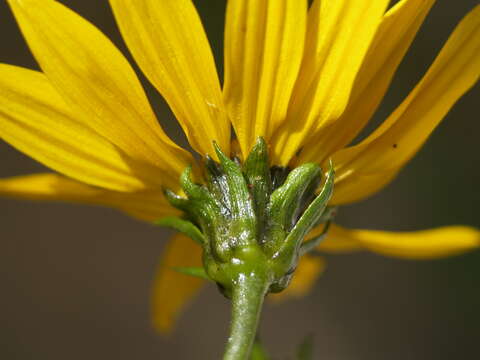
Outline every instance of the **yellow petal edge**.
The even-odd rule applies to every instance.
[[[179,215],[179,211],[168,204],[161,191],[148,191],[129,193],[119,192],[93,187],[63,176],[51,173],[40,173],[37,174],[4,178],[0,179],[0,195],[6,197],[38,201],[69,202],[82,204],[97,205],[111,207],[122,211],[137,219],[150,222],[166,216],[175,216]]]
[[[179,314],[187,305],[198,292],[204,283],[204,280],[196,277],[186,275],[173,270],[174,267],[195,267],[202,266],[202,249],[189,238],[181,234],[176,234],[169,242],[162,254],[162,258],[159,265],[153,284],[152,304],[153,324],[156,329],[163,333],[168,333],[172,328]]]
[[[144,73],[166,100],[182,127],[192,147],[202,155],[209,153],[214,155],[212,141],[216,141],[225,153],[229,154],[230,138],[230,127],[224,106],[218,77],[212,52],[200,19],[191,0],[109,0],[122,34],[133,56]]]
[[[332,202],[339,204],[363,198],[371,194],[371,187],[361,183],[363,178],[371,185],[375,179],[384,186],[386,177],[393,179],[395,174],[408,162],[421,147],[428,137],[460,97],[476,83],[480,75],[480,4],[466,15],[456,28],[423,78],[403,102],[377,130],[359,144],[339,151],[332,156],[336,171],[336,187]],[[345,196],[346,191],[350,193],[352,197]],[[355,187],[357,191],[351,191],[350,187]]]
[[[442,227],[426,230],[407,232],[392,232],[373,230],[346,229],[334,224],[328,236],[331,242],[337,241],[342,242],[356,243],[359,247],[382,255],[407,259],[433,259],[462,254],[480,247],[480,230],[465,226],[450,226]],[[320,244],[318,250],[323,250],[325,245]]]

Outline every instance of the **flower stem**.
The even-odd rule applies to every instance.
[[[253,343],[255,339],[258,323],[265,295],[269,285],[269,283],[266,275],[255,272],[250,272],[248,273],[240,273],[233,289],[232,298],[232,318],[230,334],[223,360],[248,360],[250,355]]]

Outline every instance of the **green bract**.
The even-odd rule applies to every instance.
[[[181,176],[180,183],[186,197],[181,196],[169,190],[164,191],[171,205],[183,211],[185,218],[167,217],[160,220],[156,224],[171,227],[187,235],[203,247],[203,268],[177,268],[181,273],[214,280],[223,294],[232,300],[232,325],[224,360],[246,359],[249,355],[255,335],[261,308],[265,295],[270,292],[280,292],[287,287],[296,268],[301,255],[315,247],[322,238],[323,234],[304,243],[304,238],[313,227],[323,222],[327,223],[324,232],[328,230],[329,221],[335,212],[326,207],[332,195],[334,180],[334,170],[331,162],[320,192],[316,193],[322,181],[322,169],[315,163],[306,163],[292,170],[279,167],[270,167],[267,146],[263,138],[259,138],[243,165],[238,159],[228,158],[214,142],[214,146],[219,162],[207,156],[204,162],[204,184],[197,184],[192,179],[192,167],[187,167]]]
[[[186,198],[167,190],[166,195],[171,204],[184,212],[184,218],[169,217],[159,220],[158,224],[174,228],[183,233],[202,245],[204,252],[204,266],[207,276],[218,284],[223,293],[228,297],[232,297],[232,292],[240,275],[250,272],[261,273],[265,280],[268,292],[279,292],[287,287],[301,255],[317,244],[321,237],[303,243],[305,235],[316,225],[329,221],[334,211],[326,208],[333,191],[334,173],[331,163],[320,192],[316,192],[322,181],[322,171],[317,164],[307,163],[293,169],[274,167],[270,169],[267,147],[263,139],[260,137],[243,165],[238,159],[230,159],[215,145],[219,163],[207,156],[204,163],[204,184],[193,183],[191,176],[192,170],[189,166],[182,174],[180,181]],[[201,272],[190,269],[188,274],[197,274]]]

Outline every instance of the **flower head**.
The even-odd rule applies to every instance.
[[[214,141],[224,153],[245,160],[259,137],[264,138],[269,147],[272,167],[286,168],[314,162],[327,169],[327,160],[332,159],[336,174],[332,205],[340,205],[364,199],[386,186],[415,154],[456,101],[476,82],[480,73],[480,5],[472,10],[458,25],[425,75],[405,99],[372,134],[356,145],[349,146],[371,118],[382,99],[400,62],[435,0],[401,0],[388,9],[389,0],[315,0],[309,8],[307,0],[228,0],[225,33],[225,80],[221,88],[208,40],[191,0],[109,0],[119,28],[138,66],[167,102],[178,120],[192,148],[203,157],[215,156]],[[195,173],[200,166],[189,153],[172,142],[159,125],[135,73],[120,51],[94,26],[55,0],[7,0],[42,72],[0,64],[0,137],[12,145],[56,172],[0,180],[0,194],[28,199],[68,201],[111,206],[148,222],[180,213],[165,200],[163,188],[179,190],[179,176],[188,165],[193,165]],[[348,230],[333,224],[319,250],[336,252],[367,249],[391,256],[414,258],[431,258],[464,252],[480,246],[480,233],[475,229],[457,226],[411,233],[394,234],[380,231]],[[158,297],[165,293],[173,294],[170,299],[163,299],[156,316],[159,327],[166,328],[183,303],[201,284],[200,280],[175,273],[169,268],[200,264],[201,249],[178,234],[168,245],[155,291]],[[305,255],[300,262],[295,280],[285,293],[303,294],[324,265],[319,258]],[[323,230],[323,225],[308,235],[312,238]],[[237,139],[232,142],[232,125]]]

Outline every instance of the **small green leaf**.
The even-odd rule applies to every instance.
[[[204,234],[210,233],[218,220],[221,212],[215,200],[212,195],[205,186],[194,183],[191,179],[192,168],[189,165],[183,172],[180,178],[181,186],[188,198],[186,203],[172,196],[171,192],[166,192],[166,195],[169,201],[175,206],[181,209],[190,215],[199,225],[201,227]],[[179,203],[180,207],[176,205],[175,202]]]
[[[191,180],[192,168],[191,166],[188,166],[182,173],[180,177],[180,183],[182,188],[189,199],[202,199],[208,197],[208,193],[205,188],[200,185],[196,184]]]
[[[309,188],[312,182],[318,184],[321,174],[321,168],[316,164],[310,163],[306,163],[290,172],[284,184],[272,194],[269,209],[269,215],[273,221],[275,221],[284,226],[286,231],[289,231],[292,226],[300,204],[300,200],[304,195],[307,188]]]
[[[315,227],[321,224],[326,223],[330,221],[333,221],[338,212],[338,206],[327,206],[327,207],[322,214],[315,224]]]
[[[176,217],[166,217],[155,221],[154,224],[157,225],[171,228],[176,230],[184,234],[189,237],[197,243],[201,245],[206,244],[206,239],[198,228],[194,224],[189,221]]]
[[[251,194],[252,194],[256,215],[258,222],[258,238],[260,238],[263,232],[266,219],[266,210],[272,189],[271,188],[271,175],[269,166],[269,162],[267,146],[263,138],[259,137],[255,145],[251,151],[244,165],[243,170]]]
[[[301,244],[300,253],[301,256],[310,251],[316,248],[326,237],[331,224],[338,211],[337,207],[333,206],[334,207],[327,207],[323,213],[313,226],[315,227],[321,224],[325,224],[325,226],[321,233],[317,236],[307,241],[305,241]]]
[[[257,228],[256,222],[256,218],[252,200],[249,193],[246,181],[239,165],[227,157],[221,150],[218,145],[214,142],[214,146],[221,165],[226,177],[226,181],[228,185],[228,193],[230,201],[229,217],[230,227],[237,242],[234,246],[238,246],[240,241],[245,244],[254,242]],[[245,235],[245,231],[248,231],[248,235]],[[235,236],[241,233],[244,233],[240,236]]]
[[[269,239],[265,244],[266,248],[271,253],[275,253],[281,247],[284,242],[286,234],[294,227],[301,209],[301,200],[305,197],[307,189],[314,189],[312,183],[316,184],[320,181],[321,175],[321,168],[316,164],[310,163],[306,163],[290,172],[283,185],[277,189],[272,193],[267,211],[267,231],[265,236]]]
[[[177,194],[171,190],[169,189],[164,189],[164,194],[169,203],[173,206],[186,212],[188,212],[189,206],[189,200]]]
[[[207,185],[209,190],[213,196],[216,201],[218,206],[222,209],[221,212],[223,214],[228,214],[231,207],[231,203],[229,195],[229,185],[227,181],[227,176],[223,171],[219,163],[215,162],[208,154],[205,159],[205,165],[207,180]]]
[[[324,229],[323,229],[321,234],[309,240],[302,243],[300,249],[300,256],[304,255],[304,254],[309,252],[314,249],[324,240],[327,235],[331,223],[329,220],[325,225]]]
[[[312,201],[286,239],[285,244],[287,247],[292,246],[298,246],[307,234],[317,223],[322,216],[333,193],[334,183],[334,178],[335,174],[332,162],[330,160],[330,166],[327,174],[325,183],[319,195]]]
[[[214,142],[214,146],[221,165],[226,177],[229,189],[229,193],[231,201],[231,206],[232,216],[235,218],[246,217],[255,222],[255,218],[246,182],[239,165],[227,157],[221,150],[218,145]]]
[[[202,267],[172,267],[173,270],[183,274],[204,279],[209,281],[213,280],[210,278]]]

